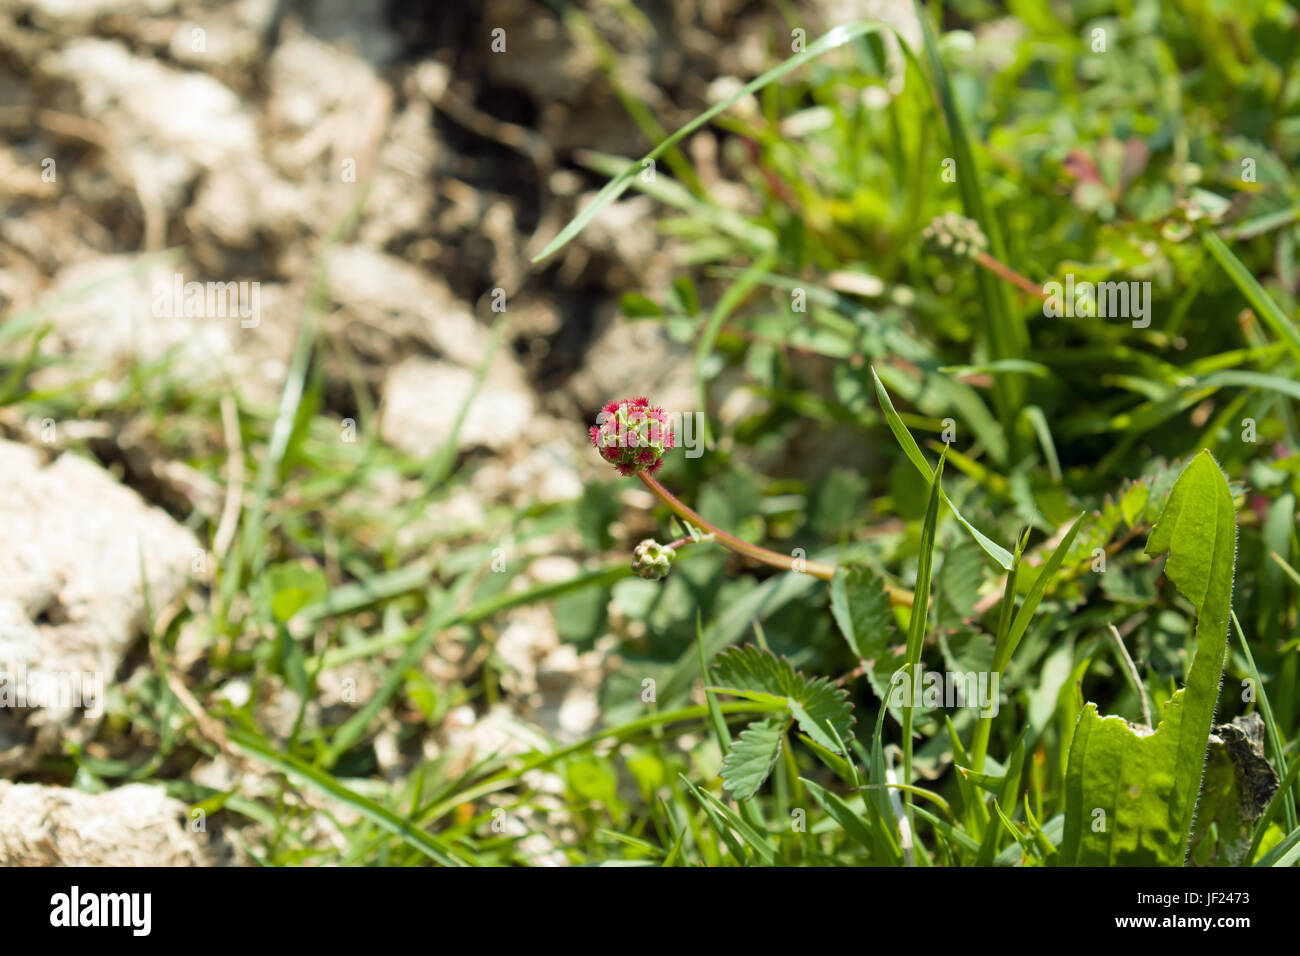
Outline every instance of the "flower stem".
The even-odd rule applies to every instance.
[[[829,581],[836,570],[834,565],[816,561],[800,559],[777,553],[742,540],[724,531],[706,520],[678,499],[645,470],[637,471],[637,476],[647,488],[681,519],[690,523],[713,535],[717,541],[734,551],[755,560],[786,571],[807,573]],[[886,584],[892,604],[911,607],[913,601],[913,592]]]
[[[992,256],[985,252],[981,251],[974,255],[974,261],[986,270],[1015,285],[1030,295],[1045,301],[1050,298],[1041,287]]]

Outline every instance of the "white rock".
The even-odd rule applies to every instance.
[[[456,298],[444,282],[401,260],[360,244],[337,248],[330,254],[328,264],[328,289],[332,299],[387,336],[410,334],[427,343],[444,358],[466,368],[477,367],[488,352],[491,342],[489,331],[478,323],[468,308]]]
[[[60,787],[0,781],[0,866],[98,866],[109,867],[213,865],[219,862],[207,835],[190,830],[191,808],[167,796],[163,787],[135,783],[95,795]]]
[[[42,344],[47,350],[88,363],[98,370],[132,358],[147,365],[168,357],[175,363],[172,373],[193,383],[234,381],[240,393],[264,402],[277,399],[302,315],[301,299],[284,286],[252,280],[216,280],[186,264],[145,266],[137,256],[107,256],[61,269],[49,295],[70,300],[48,314],[55,333]],[[195,282],[203,283],[204,314],[185,315],[188,285]],[[56,367],[40,374],[42,383],[53,388],[70,375],[76,380],[85,370]],[[174,293],[177,277],[181,281],[182,297],[176,302]]]
[[[202,170],[212,170],[260,150],[256,126],[237,95],[222,83],[202,73],[176,70],[150,59],[133,56],[120,42],[86,38],[75,40],[43,60],[42,67],[53,78],[71,82],[80,93],[82,113],[99,118],[121,138],[114,151],[139,184],[157,194],[168,210],[176,208],[184,198],[185,187]]]
[[[37,707],[0,708],[0,773],[26,768],[65,737],[80,739],[97,724],[103,706],[102,692],[115,677],[124,656],[146,623],[142,571],[148,582],[149,601],[156,614],[184,589],[194,556],[201,550],[193,534],[159,509],[147,506],[134,491],[117,483],[100,466],[69,452],[46,467],[35,450],[0,440],[0,474],[5,475],[6,493],[0,497],[0,684],[0,693],[43,679],[59,682],[78,696],[62,693],[53,701],[40,696]]]
[[[436,360],[414,357],[392,369],[385,383],[381,433],[386,441],[418,457],[427,457],[435,453],[451,436],[460,410],[474,387],[474,373],[469,369]],[[505,362],[494,367],[470,404],[457,438],[457,448],[482,446],[501,451],[524,438],[529,428],[535,411],[532,395],[520,376]]]

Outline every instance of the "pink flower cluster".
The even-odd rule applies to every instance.
[[[610,402],[603,409],[589,432],[593,445],[604,459],[617,467],[620,474],[626,476],[641,471],[655,472],[662,467],[664,453],[673,447],[674,437],[663,408],[650,406],[648,399],[642,397]]]

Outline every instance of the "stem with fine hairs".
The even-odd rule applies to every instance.
[[[752,559],[786,571],[807,573],[822,579],[831,580],[836,566],[817,561],[798,559],[769,550],[742,540],[713,525],[678,499],[644,469],[636,473],[643,484],[678,517],[713,535],[716,540],[732,550]],[[892,604],[910,607],[913,603],[913,595],[911,591],[889,585],[885,585]]]

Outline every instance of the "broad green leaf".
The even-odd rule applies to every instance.
[[[841,633],[856,656],[861,659],[875,658],[891,644],[894,635],[893,616],[888,594],[879,575],[869,568],[840,565],[836,569],[830,587],[832,613]]]
[[[264,580],[270,599],[271,612],[277,621],[287,622],[306,606],[323,600],[329,589],[328,577],[319,569],[296,562],[288,562],[269,566],[264,573]]]
[[[868,663],[866,677],[877,697],[901,726],[902,710],[895,704],[890,704],[894,676],[905,662],[905,644],[899,640],[883,577],[873,570],[865,567],[848,567],[841,565],[836,570],[831,583],[832,612],[840,631],[857,657]]]
[[[1196,648],[1186,683],[1165,705],[1156,730],[1136,729],[1119,716],[1101,717],[1092,702],[1085,707],[1076,726],[1067,765],[1065,827],[1060,860],[1065,865],[1184,865],[1227,648],[1227,636],[1235,561],[1236,525],[1234,501],[1226,479],[1208,450],[1195,457],[1182,472],[1148,540],[1147,554],[1169,553],[1165,574],[1197,609]]]
[[[659,305],[641,293],[629,292],[623,295],[620,300],[620,312],[629,318],[663,317],[663,311]]]
[[[870,485],[863,476],[853,471],[838,468],[831,471],[819,489],[810,514],[810,523],[815,532],[825,537],[837,538],[853,526]]]
[[[1151,490],[1149,485],[1140,482],[1134,484],[1125,490],[1120,500],[1119,506],[1125,521],[1130,528],[1134,527],[1146,506]]]
[[[721,752],[728,753],[732,745],[732,738],[716,696],[706,689],[712,681],[704,649],[701,615],[697,609],[696,618],[696,646],[699,657],[699,664],[704,684],[709,716],[715,739]],[[740,804],[741,813],[750,824],[762,828],[762,818],[758,808],[743,799]],[[726,769],[724,760],[724,785],[726,781]],[[761,785],[761,778],[755,786]]]

